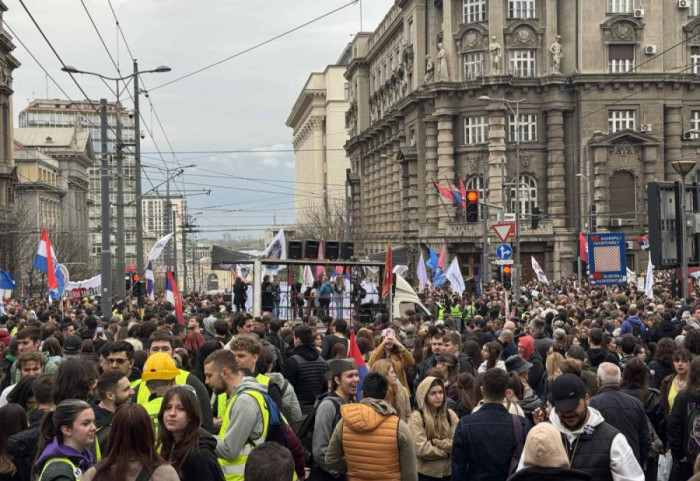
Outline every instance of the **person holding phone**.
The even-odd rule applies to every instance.
[[[370,355],[369,363],[370,369],[379,359],[389,359],[392,361],[397,378],[405,388],[409,388],[405,369],[414,365],[414,360],[412,355],[401,343],[396,337],[396,333],[393,327],[389,327],[382,331],[382,342]]]

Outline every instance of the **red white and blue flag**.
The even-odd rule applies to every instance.
[[[359,381],[356,399],[359,403],[362,397],[361,390],[362,381],[368,370],[363,357],[357,344],[355,338],[354,332],[351,328],[350,332],[348,356],[354,360],[358,371],[359,377]]]
[[[166,289],[166,293],[165,297],[168,302],[174,306],[175,310],[175,314],[179,323],[184,325],[184,320],[182,308],[182,302],[178,287],[176,282],[173,276],[172,271],[167,271]]]
[[[47,274],[48,284],[48,289],[58,289],[59,285],[56,273],[57,263],[55,253],[50,241],[46,228],[44,227],[42,231],[37,253],[34,260],[34,268]]]

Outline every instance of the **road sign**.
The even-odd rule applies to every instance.
[[[511,259],[498,259],[493,262],[497,265],[513,265],[514,263],[515,262]]]
[[[501,242],[505,243],[510,238],[514,237],[515,233],[515,224],[511,222],[506,223],[494,224],[490,227],[497,235]]]
[[[504,222],[510,222],[514,223],[515,221],[515,214],[513,213],[504,213]]]
[[[496,250],[497,258],[500,260],[507,260],[511,258],[513,252],[511,246],[507,244],[501,244]]]
[[[589,280],[591,285],[608,285],[621,284],[626,282],[627,269],[626,268],[626,250],[625,237],[624,233],[603,233],[599,234],[593,233],[588,235]]]

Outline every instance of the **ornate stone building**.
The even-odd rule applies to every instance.
[[[677,179],[670,162],[695,157],[700,141],[700,91],[700,0],[688,1],[689,8],[679,8],[678,1],[639,0],[397,0],[374,33],[359,33],[352,43],[352,58],[345,75],[350,84],[350,106],[347,116],[351,139],[345,145],[351,160],[352,226],[357,251],[369,253],[385,250],[388,241],[409,246],[414,263],[421,251],[445,243],[450,256],[459,256],[464,276],[472,275],[481,263],[483,223],[466,224],[464,214],[439,197],[431,181],[445,185],[462,180],[489,202],[515,213],[516,187],[520,189],[521,251],[524,280],[531,279],[530,256],[535,256],[550,278],[572,274],[576,265],[578,232],[591,230],[625,232],[628,240],[628,266],[641,270],[646,261],[633,239],[646,232],[646,182]],[[531,228],[532,213],[536,206],[543,216],[537,228]],[[516,110],[519,114],[520,153],[517,157]],[[495,220],[496,209],[488,209],[491,221]],[[491,252],[499,242],[491,236]],[[515,179],[519,161],[520,180]]]

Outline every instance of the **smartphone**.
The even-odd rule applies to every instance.
[[[104,327],[97,327],[96,330],[97,335],[102,335],[104,331],[103,328]]]

